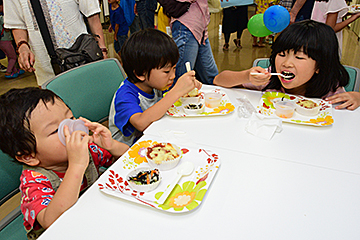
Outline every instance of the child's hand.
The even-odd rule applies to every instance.
[[[89,136],[89,141],[94,143],[103,148],[108,150],[113,148],[113,141],[110,130],[101,124],[96,122],[92,122],[82,117],[78,118],[85,122],[85,126],[89,128],[89,130],[93,132],[93,136]]]
[[[178,96],[180,97],[185,95],[192,90],[197,86],[200,86],[201,89],[201,83],[198,82],[195,77],[195,71],[193,70],[182,75],[177,81],[172,90],[173,92],[177,92],[179,94]]]
[[[74,131],[70,136],[69,128],[65,124],[64,129],[64,133],[66,145],[66,148],[68,156],[69,167],[72,166],[79,166],[85,170],[88,165],[89,161],[88,148],[89,137],[85,132],[81,131]]]
[[[254,67],[250,69],[249,74],[249,81],[256,86],[265,85],[268,83],[271,76],[269,72],[268,72],[264,69],[260,67]],[[262,73],[264,74],[256,75],[252,75],[252,73]]]
[[[109,33],[112,33],[112,27],[110,23],[108,30]]]
[[[334,104],[342,102],[344,102],[340,105],[335,107],[335,109],[341,109],[345,108],[349,110],[353,110],[357,109],[360,105],[360,92],[347,92],[343,93],[339,93],[325,99],[330,102],[328,103]]]

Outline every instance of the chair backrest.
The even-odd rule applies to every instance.
[[[269,58],[257,58],[259,59],[255,59],[253,63],[253,67],[258,66],[262,67],[263,68],[268,68],[270,65]]]
[[[348,93],[348,91],[359,91],[360,83],[360,69],[359,69],[355,67],[344,65],[345,68],[349,74],[349,83],[346,87],[345,85],[345,89]]]
[[[20,184],[20,177],[22,170],[22,165],[18,164],[7,155],[0,151],[0,206],[3,208],[1,212],[0,227],[0,239],[6,239],[23,240],[27,239],[25,229],[23,223],[23,217],[20,210],[19,206],[13,209],[9,209],[9,207],[13,207],[13,204],[7,204],[7,201],[20,192],[19,188]],[[8,201],[11,202],[12,200]]]
[[[114,94],[126,77],[126,75],[122,67],[117,59],[112,58],[94,62],[71,69],[54,77],[42,85],[42,88],[51,90],[61,97],[66,104],[71,108],[75,117],[81,116],[93,121],[101,122],[108,118],[111,102]]]
[[[347,86],[345,86],[345,90],[348,92],[349,91],[359,91],[360,85],[360,69],[351,66],[343,65],[349,74],[349,82]],[[259,59],[255,59],[253,63],[253,67],[258,66],[262,67],[263,68],[268,68],[270,65],[269,59],[267,58],[257,58]]]
[[[22,170],[22,165],[18,164],[7,155],[5,154],[0,150],[0,202],[0,206],[18,192],[19,192],[20,181],[20,177]]]

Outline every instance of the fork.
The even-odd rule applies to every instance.
[[[270,73],[270,75],[278,75],[284,78],[291,78],[291,76],[286,76],[280,73]],[[254,76],[257,75],[264,75],[264,73],[251,73],[249,74]]]

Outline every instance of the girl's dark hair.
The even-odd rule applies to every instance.
[[[296,53],[301,50],[312,59],[316,61],[315,69],[320,71],[314,74],[311,79],[307,82],[306,87],[305,97],[313,97],[320,98],[326,95],[331,91],[335,92],[338,87],[342,87],[347,85],[349,81],[349,76],[346,70],[340,62],[338,41],[334,31],[329,25],[311,20],[305,20],[291,25],[280,34],[272,46],[272,52],[270,58],[271,71],[276,73],[275,59],[278,54],[292,50]],[[282,85],[277,75],[270,78],[270,83],[262,90],[271,89],[281,89]]]
[[[12,157],[19,156],[28,155],[32,153],[36,153],[36,139],[30,129],[30,122],[29,120],[33,111],[41,100],[45,105],[49,102],[54,105],[56,98],[62,101],[61,98],[54,93],[52,91],[35,87],[28,87],[30,88],[16,89],[12,89],[0,96],[0,149],[5,153]]]
[[[121,58],[124,69],[130,82],[135,83],[141,81],[136,76],[149,76],[152,69],[158,69],[163,67],[170,63],[172,67],[176,64],[179,58],[179,54],[177,46],[173,40],[166,34],[158,30],[149,28],[149,29],[142,30],[132,34],[124,44],[121,50]]]

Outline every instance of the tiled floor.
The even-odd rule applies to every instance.
[[[211,16],[211,22],[209,26],[209,37],[214,55],[219,71],[228,69],[233,70],[241,70],[251,68],[254,59],[264,57],[269,57],[272,48],[267,44],[264,48],[252,48],[252,38],[248,31],[244,30],[241,41],[242,49],[237,49],[233,43],[233,39],[236,35],[235,33],[231,35],[230,43],[230,47],[229,51],[223,51],[222,48],[224,41],[221,31],[222,13],[213,13]],[[360,68],[360,43],[357,36],[352,31],[345,29],[344,31],[342,63]],[[1,94],[12,88],[18,88],[30,86],[37,86],[33,73],[26,73],[15,79],[10,80],[5,78],[3,73],[0,73],[0,94]],[[108,47],[110,52],[110,57],[116,57],[113,48],[113,36],[104,30]],[[250,17],[254,9],[249,9],[249,15]],[[7,65],[7,60],[0,60],[5,65]]]

